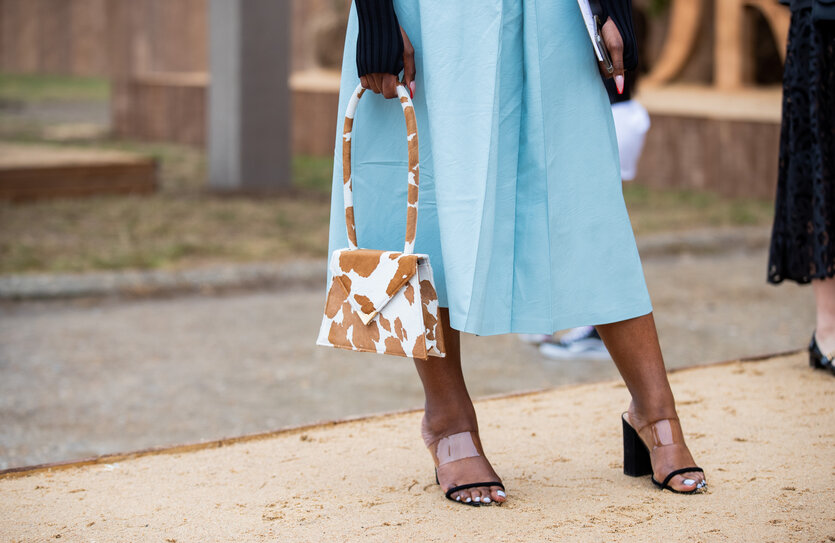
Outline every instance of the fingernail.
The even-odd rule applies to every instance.
[[[484,499],[483,497],[482,503],[491,503],[491,499],[489,497],[485,497]]]
[[[497,495],[504,498],[506,497],[506,493],[503,491],[500,490],[496,492]]]
[[[465,501],[465,503],[470,503],[472,500],[469,496]]]
[[[622,94],[624,89],[624,79],[623,75],[619,75],[615,76],[615,81],[618,94]]]
[[[692,479],[686,479],[682,481],[684,485],[688,485],[687,486],[694,484],[696,481]]]
[[[476,502],[481,502],[481,497],[475,497],[474,500]]]
[[[410,88],[410,92],[412,99],[416,90],[416,83],[413,81],[411,81],[409,86]]]

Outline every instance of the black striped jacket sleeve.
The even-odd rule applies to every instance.
[[[388,73],[397,75],[403,68],[403,42],[396,14],[391,0],[355,0],[355,5],[358,17],[359,31],[356,49],[356,56],[358,73],[359,77],[372,73]]]

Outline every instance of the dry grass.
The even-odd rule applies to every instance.
[[[296,190],[286,196],[263,198],[212,195],[201,188],[205,169],[201,153],[187,149],[169,150],[158,154],[162,165],[163,188],[154,196],[101,197],[16,204],[0,204],[0,273],[56,272],[136,268],[175,268],[214,262],[244,262],[326,256],[329,208],[330,159],[298,158],[295,163]],[[637,235],[692,228],[747,225],[767,225],[771,222],[772,206],[767,202],[725,199],[711,194],[650,190],[637,185],[627,185],[625,193]]]
[[[46,101],[65,101],[108,100],[110,91],[110,85],[106,78],[52,75],[28,75],[0,73],[0,100],[33,102]]]
[[[672,231],[680,231],[694,228],[748,226],[759,225],[763,226],[770,225],[773,219],[774,206],[772,201],[749,199],[729,198],[706,192],[651,189],[629,181],[624,187],[624,195],[636,235],[641,235]]]
[[[0,273],[56,272],[135,268],[173,268],[222,261],[242,262],[325,256],[327,245],[329,198],[314,187],[326,183],[317,176],[327,168],[327,182],[330,178],[329,160],[297,159],[296,164],[298,187],[288,195],[271,197],[221,196],[204,190],[205,165],[201,153],[196,150],[170,147],[157,155],[161,165],[162,187],[157,194],[150,196],[115,196],[57,200],[19,204],[0,203]]]

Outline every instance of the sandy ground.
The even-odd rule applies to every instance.
[[[684,496],[656,490],[647,478],[628,478],[621,473],[620,413],[629,398],[623,384],[614,381],[478,402],[484,442],[509,491],[508,504],[474,509],[446,501],[433,481],[431,461],[417,435],[420,412],[379,416],[363,420],[284,431],[261,438],[187,452],[177,452],[0,478],[0,540],[11,541],[287,541],[516,541],[835,541],[835,425],[831,407],[835,398],[835,378],[809,368],[802,354],[753,362],[739,362],[680,371],[671,376],[693,452],[706,470],[711,490],[706,495]]]
[[[0,469],[41,463],[78,459],[107,453],[275,430],[288,426],[419,407],[424,403],[421,387],[411,362],[314,346],[324,295],[320,288],[312,290],[270,290],[202,296],[51,303],[0,304]],[[645,257],[644,264],[666,362],[672,368],[804,348],[814,326],[814,306],[811,289],[787,283],[777,288],[764,283],[766,252],[762,249],[718,254]],[[482,337],[463,336],[464,369],[471,394],[478,397],[571,384],[615,379],[618,373],[610,360],[548,360],[512,335]]]

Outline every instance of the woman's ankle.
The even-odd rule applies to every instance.
[[[819,347],[824,354],[828,354],[835,350],[835,326],[823,326],[819,324],[815,331],[815,338]]]
[[[477,422],[474,408],[471,403],[468,405],[463,405],[451,409],[431,408],[427,406],[422,420],[421,429],[422,436],[426,445],[428,446],[446,436],[457,433],[468,431],[478,431]]]
[[[630,421],[637,429],[656,421],[666,419],[677,419],[678,417],[673,399],[669,401],[661,402],[640,402],[632,400],[628,409],[628,413]]]

